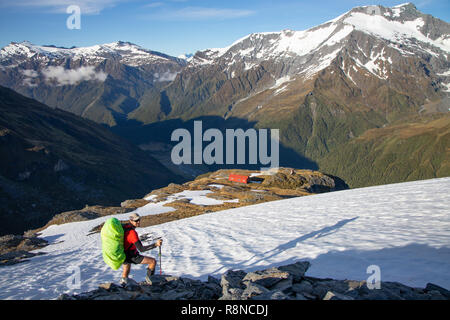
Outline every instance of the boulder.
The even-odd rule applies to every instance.
[[[171,277],[169,276],[158,275],[154,275],[149,277],[149,281],[147,281],[147,284],[150,285],[155,286],[159,286],[166,283],[167,281],[167,277]]]
[[[61,300],[198,300],[450,300],[449,291],[437,285],[429,283],[425,288],[414,288],[395,282],[383,282],[380,289],[369,289],[364,281],[323,279],[303,276],[309,266],[309,262],[298,262],[292,264],[248,273],[242,270],[229,270],[219,279],[209,276],[206,282],[192,279],[167,275],[155,275],[151,277],[149,283],[144,282],[138,283],[131,279],[127,285],[122,287],[111,282],[100,284],[97,290],[72,296],[64,294],[57,298]]]
[[[306,272],[309,268],[311,264],[307,261],[298,261],[298,262],[284,266],[282,266],[278,268],[280,271],[284,271],[289,273],[289,274],[293,276],[293,282],[297,282],[301,281],[304,276]]]
[[[318,284],[314,286],[312,294],[318,298],[318,299],[322,300],[325,296],[328,293],[329,289],[328,287],[319,283],[320,284]]]
[[[8,235],[0,237],[0,266],[12,265],[18,263],[27,261],[26,259],[39,255],[44,254],[42,253],[30,252],[44,247],[48,245],[47,241],[39,238],[34,235],[27,236],[13,235]]]
[[[296,293],[295,300],[308,300],[308,298],[304,295],[300,293]]]
[[[263,286],[256,283],[250,282],[248,282],[245,289],[242,294],[241,299],[244,300],[250,299],[256,296],[264,294],[269,292],[271,290],[269,290]]]
[[[225,298],[223,300],[233,300],[240,297],[242,293],[244,288],[242,282],[243,279],[246,275],[245,271],[239,270],[236,271],[230,270],[222,275],[220,284],[222,287],[222,293]]]
[[[218,299],[221,300],[242,300],[242,297],[244,290],[239,288],[229,288],[227,291],[223,292],[222,296]]]
[[[150,203],[150,201],[143,199],[130,199],[132,200],[127,200],[120,203],[122,204],[120,204],[122,208],[130,208],[134,209],[142,207]]]
[[[117,285],[111,282],[107,282],[109,283],[104,283],[99,285],[100,290],[101,289],[105,289],[103,290],[109,291],[113,289],[118,287]]]
[[[282,292],[278,290],[272,290],[274,291],[269,291],[263,294],[254,297],[250,300],[290,300],[290,299],[287,295]]]
[[[281,291],[285,293],[292,292],[293,280],[291,275],[288,279],[284,279],[278,282],[269,289],[272,290],[277,290]]]
[[[246,274],[242,281],[248,281],[255,282],[267,288],[269,288],[273,286],[277,283],[284,279],[288,279],[290,276],[289,272],[282,271],[277,268],[270,268],[270,269],[259,271],[251,272]]]
[[[161,295],[161,300],[173,300],[188,299],[193,297],[194,295],[195,294],[191,291],[187,290],[180,291],[176,290],[169,290]]]
[[[426,292],[433,291],[438,291],[441,295],[445,296],[448,299],[450,299],[450,291],[446,289],[432,283],[427,283],[427,284],[424,291]]]
[[[302,294],[306,293],[311,294],[313,293],[313,287],[311,283],[308,281],[304,280],[299,283],[297,283],[293,284],[292,289],[294,292]]]
[[[354,298],[336,292],[330,291],[328,291],[324,297],[323,300],[354,300]]]

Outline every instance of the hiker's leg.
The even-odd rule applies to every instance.
[[[141,263],[142,264],[146,264],[148,265],[148,269],[152,271],[153,274],[156,266],[156,260],[154,258],[148,257],[144,257],[144,258]]]
[[[129,272],[130,274],[131,264],[125,263],[124,263],[123,265],[123,269],[122,278],[128,278]]]
[[[149,257],[143,257],[141,264],[146,264],[148,265],[146,277],[145,279],[147,283],[151,284],[151,276],[153,276],[155,272],[156,262],[157,261],[153,258]]]

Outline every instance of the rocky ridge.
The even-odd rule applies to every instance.
[[[27,233],[22,236],[16,235],[8,235],[0,237],[0,266],[5,266],[27,261],[26,259],[33,257],[41,254],[34,252],[30,252],[44,247],[48,244],[45,240],[38,238],[35,234]]]
[[[141,99],[145,100],[147,95],[172,80],[186,63],[184,59],[179,59],[165,54],[145,49],[132,43],[121,41],[88,47],[75,48],[61,48],[54,46],[39,46],[26,41],[19,43],[12,43],[0,50],[0,84],[41,102],[51,107],[65,110],[100,123],[114,125],[138,106]]]
[[[414,288],[395,282],[379,282],[379,289],[364,281],[323,279],[305,276],[310,265],[309,261],[298,261],[292,264],[257,271],[247,272],[240,270],[229,270],[219,279],[209,276],[207,281],[203,281],[167,275],[153,275],[150,282],[137,282],[131,279],[128,284],[122,287],[114,283],[108,283],[100,284],[98,289],[84,293],[71,295],[65,294],[59,296],[57,300],[450,300],[450,291],[431,283],[427,284],[425,288]]]
[[[203,214],[250,205],[296,197],[306,196],[319,193],[348,189],[348,185],[339,178],[322,173],[318,171],[293,169],[283,167],[273,171],[263,172],[252,170],[234,169],[223,169],[198,176],[195,180],[180,184],[171,183],[166,187],[155,190],[140,199],[133,199],[122,202],[121,206],[125,209],[136,209],[150,203],[155,203],[170,200],[164,206],[171,207],[176,210],[171,212],[142,217],[141,227],[146,227]],[[192,203],[188,198],[178,198],[177,195],[185,191],[210,191],[205,197],[221,201],[221,204],[208,205]],[[246,184],[227,180],[230,174],[250,175],[250,182]],[[101,226],[99,226],[92,231],[99,231]]]

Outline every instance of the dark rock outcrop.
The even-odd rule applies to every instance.
[[[152,275],[150,283],[138,283],[131,279],[127,285],[122,287],[112,283],[101,284],[97,290],[72,296],[65,294],[58,297],[59,300],[450,300],[450,291],[429,282],[425,288],[414,288],[395,282],[382,282],[379,289],[374,289],[364,281],[323,279],[304,276],[310,265],[309,261],[299,261],[293,264],[258,271],[248,272],[241,270],[230,270],[223,274],[220,280],[210,276],[206,282],[185,278],[166,275]]]
[[[22,236],[18,235],[8,235],[0,237],[0,266],[10,265],[26,261],[26,259],[41,254],[41,253],[29,252],[35,250],[45,247],[48,243],[44,240],[39,238],[34,235],[26,235]]]

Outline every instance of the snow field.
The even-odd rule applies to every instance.
[[[219,276],[229,269],[258,270],[290,263],[300,260],[309,260],[312,264],[307,276],[341,279],[367,280],[370,275],[366,271],[369,266],[376,265],[381,269],[381,281],[397,281],[411,286],[424,287],[428,281],[450,289],[450,277],[448,273],[450,265],[450,178],[443,178],[334,192],[271,202],[206,214],[137,230],[140,235],[149,233],[163,237],[162,256],[162,269],[165,274],[195,278],[206,280],[208,275]],[[41,233],[51,244],[40,251],[48,254],[35,257],[26,262],[2,268],[3,276],[0,280],[0,299],[52,299],[63,293],[77,293],[96,289],[102,283],[120,280],[121,270],[113,271],[102,260],[100,234],[89,234],[90,230],[110,217],[104,217],[94,220],[49,227]],[[81,284],[79,289],[72,288],[68,282],[73,274],[72,266],[79,267]],[[141,282],[145,276],[145,266],[132,266],[131,276]],[[159,210],[171,210],[158,203],[150,203],[140,214],[149,214]],[[156,249],[145,254],[157,258]],[[129,214],[122,214],[115,217],[125,220]]]

